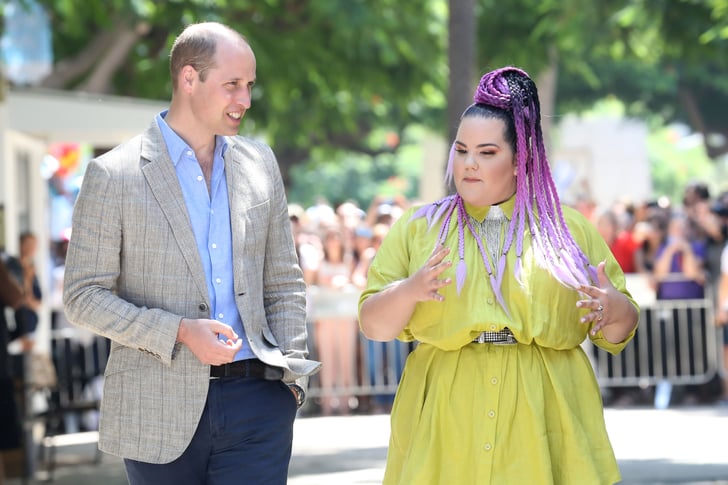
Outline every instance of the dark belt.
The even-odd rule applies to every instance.
[[[283,368],[271,366],[257,359],[246,359],[218,366],[210,366],[210,378],[240,377],[249,377],[267,380],[282,380],[284,373]]]

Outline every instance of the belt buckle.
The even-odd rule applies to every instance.
[[[506,339],[502,341],[498,341],[492,343],[495,345],[514,345],[518,343],[514,336],[512,334],[508,335],[507,335]]]
[[[481,332],[475,340],[476,343],[482,344],[486,342],[485,332]]]

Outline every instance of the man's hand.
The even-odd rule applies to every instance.
[[[177,340],[187,346],[203,364],[220,365],[233,361],[235,355],[242,348],[242,341],[230,326],[214,320],[206,319],[182,319],[179,327]],[[225,336],[226,340],[221,340],[218,336]]]

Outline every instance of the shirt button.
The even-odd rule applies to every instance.
[[[224,318],[224,314],[223,313],[219,313],[218,315],[218,319],[222,320]]]
[[[215,280],[217,284],[220,284],[221,283],[221,279],[220,278],[216,278],[216,280]]]
[[[197,177],[197,181],[202,181],[203,179],[203,177],[199,175]]]
[[[487,301],[487,302],[489,305],[493,305],[494,304],[494,300],[492,298],[488,298]]]
[[[216,249],[217,248],[217,244],[214,243],[211,245],[212,249]]]
[[[495,416],[495,412],[494,410],[490,410],[488,413],[488,415],[490,418],[494,418]]]
[[[499,382],[498,381],[496,377],[492,377],[491,380],[491,384],[495,385]]]
[[[189,150],[186,152],[187,156],[191,156],[193,155],[192,151]]]
[[[492,449],[492,445],[490,443],[486,443],[484,446],[484,450],[486,451],[490,451]]]
[[[497,325],[494,324],[490,325],[490,329],[491,331],[495,331],[497,327],[495,326]]]

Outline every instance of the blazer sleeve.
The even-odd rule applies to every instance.
[[[88,165],[81,190],[74,207],[72,222],[72,233],[68,249],[65,268],[63,302],[67,317],[72,324],[82,327],[124,345],[146,352],[167,365],[170,366],[181,318],[163,309],[137,306],[118,296],[118,283],[120,274],[122,247],[122,195],[123,181],[113,177],[106,164],[94,159]]]
[[[288,207],[284,186],[275,156],[269,146],[260,147],[272,185],[270,219],[268,223],[264,263],[263,284],[264,303],[267,322],[282,352],[290,364],[295,364],[296,360],[305,360],[308,355],[306,321],[306,288],[296,254],[288,213]]]

